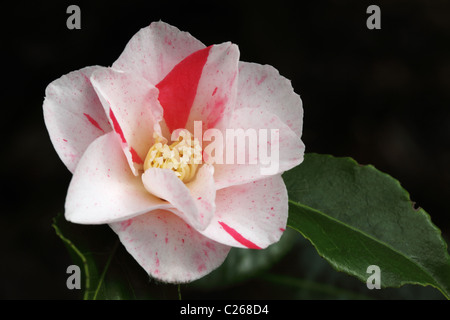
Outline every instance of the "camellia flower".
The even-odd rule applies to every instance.
[[[65,204],[65,218],[69,221],[82,224],[109,224],[127,250],[151,276],[162,281],[176,283],[193,281],[207,274],[222,264],[231,247],[262,249],[278,241],[286,227],[288,212],[288,197],[281,173],[303,162],[304,145],[301,140],[303,112],[300,96],[295,94],[289,81],[281,76],[273,67],[239,61],[239,48],[230,42],[207,47],[189,34],[160,21],[139,31],[129,42],[117,61],[111,67],[91,66],[62,76],[47,87],[43,106],[45,122],[52,142],[60,158],[73,174]],[[260,132],[263,128],[277,133],[275,141],[254,140],[259,151],[275,145],[278,155],[275,168],[268,173],[263,170],[267,163],[205,161],[215,155],[205,150],[214,143],[206,135],[212,129],[224,135],[231,129]],[[199,140],[195,133],[201,123]],[[216,156],[224,150],[215,149]],[[236,146],[231,151],[240,152]]]

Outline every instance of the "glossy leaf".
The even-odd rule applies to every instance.
[[[381,267],[381,287],[397,287],[408,284],[430,285],[438,289],[448,298],[450,297],[450,259],[446,245],[438,228],[432,224],[430,217],[422,208],[415,209],[407,193],[395,179],[371,166],[362,166],[349,158],[336,158],[328,155],[308,154],[302,164],[283,175],[289,192],[290,206],[288,225],[310,240],[318,252],[323,257],[336,269],[354,276],[365,282],[371,274],[366,271],[371,264]]]
[[[369,289],[366,284],[355,277],[343,272],[336,272],[330,264],[318,254],[314,246],[299,233],[292,229],[297,235],[296,243],[293,249],[273,268],[259,277],[258,278],[265,282],[258,287],[266,287],[268,292],[276,292],[277,299],[326,300],[337,300],[341,299],[362,300],[440,300],[445,298],[441,292],[430,286],[406,285],[400,288],[381,288],[383,290]]]

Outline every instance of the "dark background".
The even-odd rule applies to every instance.
[[[63,211],[65,195],[71,176],[54,151],[43,122],[42,109],[45,87],[52,81],[69,72],[90,65],[110,66],[118,57],[128,41],[138,30],[154,21],[162,20],[190,33],[207,45],[230,41],[239,45],[242,60],[272,65],[291,81],[295,91],[301,95],[305,109],[303,140],[307,151],[352,157],[362,164],[370,164],[400,180],[415,202],[426,210],[448,240],[450,233],[450,169],[450,1],[310,1],[303,3],[279,1],[260,1],[174,2],[148,1],[123,1],[121,5],[106,1],[45,4],[36,2],[2,5],[2,75],[3,79],[2,94],[2,155],[0,159],[1,191],[0,299],[70,299],[76,296],[65,287],[66,267],[71,263],[65,248],[51,227],[52,218]],[[81,7],[81,30],[67,30],[66,25],[66,9],[72,3]],[[366,29],[367,6],[375,3],[381,7],[381,30]]]

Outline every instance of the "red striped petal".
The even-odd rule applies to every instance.
[[[197,88],[202,72],[203,68],[206,63],[211,46],[197,51],[187,57],[175,66],[169,74],[160,82],[156,86],[159,90],[159,101],[163,108],[164,112],[164,118],[168,127],[171,132],[177,129],[185,127],[195,97],[197,92]]]
[[[222,221],[218,221],[219,224],[223,227],[226,232],[230,234],[233,238],[241,244],[250,249],[263,249],[257,245],[249,240],[245,238],[238,232],[234,229],[223,222]]]

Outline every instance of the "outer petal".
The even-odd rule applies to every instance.
[[[296,134],[274,114],[262,109],[240,108],[233,113],[233,116],[224,135],[225,143],[223,155],[223,164],[215,164],[215,180],[217,190],[230,186],[247,183],[256,180],[265,178],[270,175],[281,173],[298,165],[303,161],[304,151],[304,144]],[[239,151],[239,145],[241,142],[244,147],[245,157],[245,161],[240,161],[238,155],[243,156],[244,153]],[[254,140],[242,137],[242,132],[255,138]],[[235,136],[240,131],[241,135]],[[252,148],[256,143],[256,149]]]
[[[161,81],[173,68],[177,64],[186,57],[192,53],[205,47],[206,46],[186,32],[182,32],[177,28],[160,21],[152,23],[150,26],[142,29],[132,37],[120,57],[112,64],[114,69],[126,71],[139,75],[146,79],[151,83],[155,85]]]
[[[44,118],[51,140],[59,156],[63,162],[72,173],[74,172],[79,160],[90,143],[100,136],[112,130],[102,106],[95,92],[89,79],[90,75],[96,70],[103,67],[94,66],[75,71],[63,76],[49,84],[46,90],[46,96],[43,104]]]
[[[104,68],[92,73],[91,80],[94,87],[101,101],[112,126],[122,142],[122,147],[133,172],[136,176],[143,165],[143,160],[153,143],[153,131],[160,133],[160,129],[159,122],[162,118],[162,109],[158,100],[158,90],[144,78],[128,73],[121,72],[108,68]]]
[[[215,242],[201,235],[182,220],[175,215],[166,211],[159,210],[142,215],[121,223],[115,223],[110,225],[119,236],[122,243],[128,251],[147,272],[153,277],[165,282],[180,283],[193,281],[204,276],[222,264],[231,248]]]
[[[65,216],[68,221],[84,224],[104,224],[123,220],[160,208],[168,209],[173,208],[169,203],[153,196],[146,191],[142,184],[141,179],[132,174],[125,157],[120,147],[120,143],[115,133],[111,132],[93,141],[81,159],[72,179],[68,190],[65,207]]]
[[[236,109],[243,108],[259,108],[275,114],[295,132],[299,138],[302,134],[303,116],[303,111],[302,102],[299,95],[294,92],[290,81],[280,75],[276,69],[268,65],[261,65],[253,63],[239,62],[239,79]]]
[[[278,241],[285,229],[288,215],[288,198],[286,188],[280,174],[276,176],[246,184],[227,188],[218,191],[216,197],[216,213],[214,218],[208,227],[202,234],[218,242],[231,246],[255,249],[260,249]]]
[[[212,167],[205,165],[198,169],[195,179],[187,184],[184,184],[175,174],[172,170],[156,168],[148,168],[142,176],[143,184],[148,191],[154,195],[169,202],[178,210],[177,214],[189,224],[198,230],[204,230],[209,224],[214,215],[215,207],[215,190]]]

